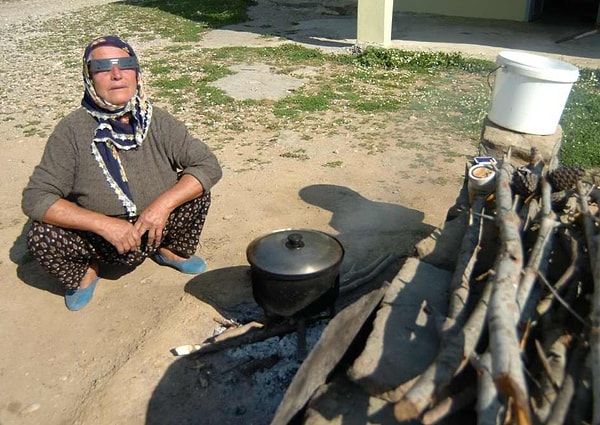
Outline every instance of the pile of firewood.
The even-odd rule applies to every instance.
[[[534,149],[529,166],[515,168],[511,163],[509,151],[497,165],[495,193],[486,198],[476,195],[471,203],[471,219],[465,234],[451,285],[449,314],[440,321],[442,342],[437,358],[423,373],[395,390],[394,415],[399,422],[418,419],[425,423],[435,423],[451,413],[472,411],[481,425],[506,423],[531,424],[600,423],[600,260],[598,242],[597,190],[580,169],[565,167],[549,171]]]

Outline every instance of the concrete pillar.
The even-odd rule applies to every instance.
[[[385,47],[391,45],[391,36],[393,12],[393,0],[358,0],[357,23],[357,45],[379,45]]]

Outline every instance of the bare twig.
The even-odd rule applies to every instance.
[[[570,282],[578,273],[582,266],[581,262],[583,257],[581,244],[577,238],[572,233],[569,229],[564,229],[564,232],[559,232],[560,239],[569,245],[571,263],[554,285],[557,292],[560,292],[566,284]]]
[[[488,214],[474,212],[471,214],[475,217],[477,217],[482,218],[486,220],[495,221],[496,219],[496,217]]]
[[[540,274],[539,273],[538,277],[544,284],[558,302],[574,317],[581,323],[586,327],[590,326],[589,322],[582,317],[573,309],[571,307],[557,292],[548,281],[544,275]]]

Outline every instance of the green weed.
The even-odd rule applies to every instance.
[[[343,165],[343,161],[337,160],[339,161],[334,161],[328,162],[322,165],[323,167],[334,168],[341,168]]]
[[[310,157],[305,153],[307,152],[303,149],[299,149],[291,152],[287,152],[280,155],[281,157],[286,158],[296,159],[301,161],[305,161],[310,159]]]

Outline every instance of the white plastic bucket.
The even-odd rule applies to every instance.
[[[547,135],[555,133],[573,84],[580,77],[578,68],[570,64],[554,59],[519,51],[503,51],[498,54],[496,61],[497,68],[490,109],[488,116],[489,120],[502,127],[518,132],[541,135]]]

